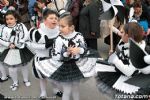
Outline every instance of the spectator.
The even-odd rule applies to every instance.
[[[98,19],[100,14],[100,10],[102,10],[102,4],[100,0],[94,1],[95,0],[91,1],[92,0],[88,1],[87,0],[83,3],[85,7],[82,8],[79,16],[79,33],[80,31],[83,35],[86,41],[88,47],[93,48],[91,49],[96,49],[97,51],[97,38],[101,37],[100,36],[100,20]]]

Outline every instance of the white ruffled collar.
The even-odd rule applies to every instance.
[[[68,39],[73,38],[76,34],[78,32],[73,31],[75,32],[70,33],[67,35],[61,35],[65,38]]]
[[[53,29],[51,29],[44,25],[46,24],[42,23],[40,25],[40,29],[39,27],[38,31],[43,34],[48,36],[48,38],[56,38],[59,34],[59,27],[57,26]]]

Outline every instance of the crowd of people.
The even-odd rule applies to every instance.
[[[148,86],[143,87],[128,83],[124,82],[135,76],[142,75],[146,75],[150,74],[150,54],[150,0],[117,0],[123,5],[122,9],[117,11],[123,11],[122,20],[119,14],[114,17],[114,22],[112,21],[111,25],[101,32],[103,21],[100,17],[101,14],[105,13],[104,4],[105,0],[27,0],[1,0],[0,3],[0,74],[1,72],[0,82],[3,83],[9,79],[11,79],[13,82],[10,88],[12,91],[16,91],[20,85],[18,78],[17,71],[19,67],[21,68],[23,77],[23,82],[27,87],[32,86],[28,75],[28,71],[29,63],[33,60],[32,68],[33,74],[35,78],[39,79],[40,87],[40,99],[45,100],[47,96],[46,87],[47,80],[50,80],[53,88],[53,93],[57,96],[62,97],[62,100],[70,100],[71,95],[74,100],[79,100],[79,84],[81,80],[86,81],[90,77],[94,76],[98,76],[99,80],[107,86],[117,91],[120,91],[124,93],[134,94],[138,93],[142,94],[145,93],[150,94],[150,89]],[[103,34],[109,34],[106,30],[110,30],[107,28],[111,28],[113,32],[113,46],[114,51],[110,53],[107,60],[97,60],[100,56],[97,51],[98,51],[98,46],[97,39],[103,36]],[[147,66],[140,68],[133,65],[129,54],[130,48],[130,41],[134,41],[146,54],[143,58]],[[102,68],[106,67],[111,68],[111,69],[106,71],[100,69],[96,73],[96,67]],[[108,40],[109,35],[106,39],[107,44],[112,44]],[[6,73],[8,68],[9,73],[10,74]],[[140,81],[145,81],[141,79]],[[113,68],[115,70],[111,70]]]

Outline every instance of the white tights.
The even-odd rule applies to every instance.
[[[58,82],[51,80],[51,82],[53,89],[53,93],[55,94],[60,91],[62,90],[62,88]]]
[[[40,96],[42,97],[43,96],[47,96],[46,87],[47,83],[47,79],[40,79],[40,86],[41,92]],[[51,81],[53,90],[54,95],[55,94],[61,90],[61,86],[55,81]]]
[[[5,67],[4,69],[5,65],[4,67],[0,62],[0,70],[2,77],[1,75],[1,79],[6,79],[6,76],[7,78]]]
[[[17,84],[18,82],[18,77],[17,72],[18,68],[16,67],[10,67],[9,70],[9,74],[13,81],[13,84]],[[24,83],[25,82],[29,81],[28,78],[28,69],[27,64],[26,66],[20,67],[22,72],[23,78]]]
[[[63,95],[62,100],[70,100],[71,94],[72,93],[73,100],[79,100],[79,81],[75,81],[77,82],[72,82],[62,83],[63,91]]]
[[[44,96],[46,97],[47,96],[46,89],[47,80],[45,79],[40,79],[40,84],[41,94],[40,95],[41,97]]]

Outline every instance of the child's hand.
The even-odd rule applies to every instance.
[[[117,35],[121,37],[122,37],[123,33],[122,35],[122,32],[118,31]]]
[[[91,32],[91,35],[95,36],[96,35],[95,32]]]
[[[9,46],[10,50],[11,49],[15,48],[15,46],[12,42]]]
[[[11,6],[7,9],[10,10],[15,10],[15,7]]]
[[[78,47],[72,47],[74,48],[70,48],[70,51],[72,55],[76,55],[80,53],[80,48]]]
[[[150,27],[147,31],[147,35],[150,35]]]
[[[68,56],[72,55],[71,52],[72,54],[72,49],[73,47],[71,45],[69,48],[68,46],[67,53]]]
[[[67,51],[67,55],[70,56],[71,54],[70,48],[68,48]]]

